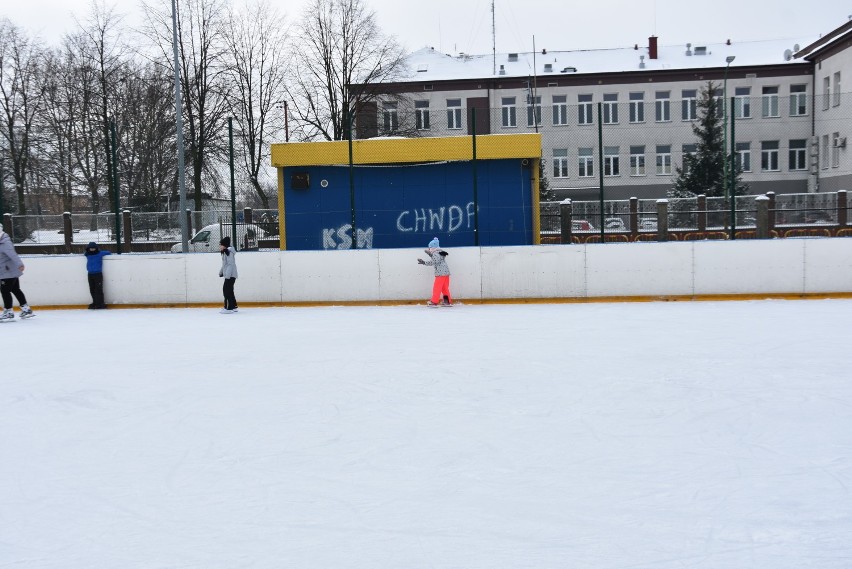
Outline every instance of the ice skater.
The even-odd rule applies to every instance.
[[[235,251],[231,244],[230,237],[226,236],[220,240],[220,249],[222,260],[222,266],[219,272],[219,277],[224,277],[223,293],[224,299],[224,307],[220,312],[224,314],[229,314],[237,312],[238,308],[234,292],[234,287],[236,279],[238,275],[235,259]]]
[[[434,266],[434,271],[435,277],[433,285],[432,297],[426,304],[431,307],[444,306],[452,306],[452,300],[449,287],[450,283],[450,270],[446,261],[447,252],[440,248],[438,237],[435,237],[429,242],[428,247],[424,252],[431,258],[428,262],[418,258],[418,264],[430,266]]]
[[[24,294],[20,287],[19,278],[25,270],[25,266],[16,252],[12,243],[10,236],[3,231],[4,226],[0,225],[0,295],[3,301],[4,309],[0,317],[0,322],[14,321],[13,302],[13,295],[18,300],[21,310],[20,318],[24,319],[36,316],[28,305]]]
[[[112,254],[108,251],[101,251],[95,242],[89,242],[84,253],[86,257],[86,265],[88,276],[88,281],[90,293],[92,297],[92,303],[87,307],[90,309],[107,309],[104,299],[103,284],[103,257]]]

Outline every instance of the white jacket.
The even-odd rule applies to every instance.
[[[222,266],[219,273],[219,277],[230,278],[237,278],[238,276],[237,268],[235,260],[235,251],[233,247],[228,247],[226,250],[221,252],[222,262]]]

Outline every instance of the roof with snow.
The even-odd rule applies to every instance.
[[[795,56],[806,59],[810,59],[822,52],[848,39],[852,38],[852,19],[850,21],[821,37],[817,40],[801,49]]]
[[[515,78],[536,75],[540,77],[551,75],[669,71],[708,68],[725,68],[728,56],[735,56],[730,68],[806,63],[801,59],[792,58],[794,54],[814,41],[813,37],[791,39],[710,44],[695,44],[658,47],[658,58],[650,59],[648,47],[561,51],[542,50],[541,52],[501,53],[496,55],[496,72],[493,54],[481,55],[460,54],[452,56],[427,47],[411,53],[407,58],[408,72],[395,82],[436,81],[500,77]]]

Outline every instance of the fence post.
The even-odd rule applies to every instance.
[[[765,194],[769,201],[768,204],[769,217],[768,218],[768,227],[770,231],[775,229],[776,223],[776,196],[775,192],[770,191]]]
[[[697,228],[699,232],[705,232],[707,228],[707,200],[706,195],[702,194],[697,196]]]
[[[565,198],[560,204],[560,222],[561,236],[560,240],[562,244],[572,244],[572,200],[569,198]]]
[[[638,197],[630,197],[629,200],[629,230],[631,234],[631,238],[635,240],[638,233]]]
[[[192,216],[192,212],[188,207],[185,212],[186,221],[188,236],[190,240],[193,236],[194,232],[193,231]]]
[[[247,224],[253,224],[252,208],[246,207],[243,212],[244,214],[244,223]]]
[[[67,253],[72,253],[73,229],[71,217],[71,212],[63,212],[63,227],[65,246]]]
[[[838,225],[842,226],[846,226],[848,222],[848,199],[846,190],[839,190],[837,193],[837,215]]]
[[[769,220],[770,216],[769,211],[770,198],[765,195],[762,195],[755,198],[755,202],[757,210],[757,214],[756,221],[757,225],[756,232],[756,237],[759,239],[768,239],[770,236]]]
[[[3,221],[2,225],[4,226],[4,232],[10,236],[10,239],[13,239],[14,233],[14,229],[12,215],[11,213],[3,213]]]
[[[123,226],[124,240],[128,248],[128,252],[132,252],[132,221],[131,214],[130,210],[126,209],[122,211],[122,220]]]
[[[660,199],[656,201],[657,211],[657,240],[661,242],[667,241],[668,237],[668,199]]]

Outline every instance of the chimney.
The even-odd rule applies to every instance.
[[[654,59],[655,61],[658,57],[657,40],[657,36],[649,36],[649,44],[648,48],[649,52],[649,59]]]

